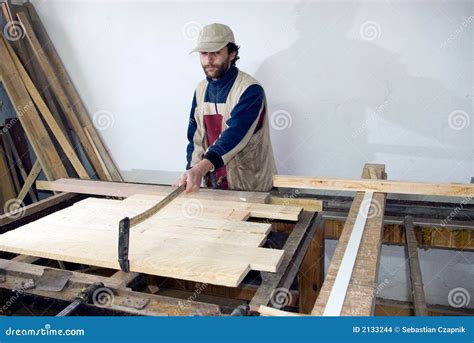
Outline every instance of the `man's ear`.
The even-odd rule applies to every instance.
[[[234,51],[229,55],[231,61],[234,61],[236,57],[237,53],[238,52]]]

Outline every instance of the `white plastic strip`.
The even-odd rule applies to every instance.
[[[361,203],[356,220],[354,224],[353,229],[337,274],[327,303],[322,316],[340,316],[347,291],[356,259],[358,251],[364,230],[373,196],[373,192],[365,192],[363,200]]]

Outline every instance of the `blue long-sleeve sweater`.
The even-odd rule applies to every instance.
[[[209,147],[203,158],[210,160],[216,170],[224,165],[222,157],[234,149],[244,137],[256,119],[260,116],[258,125],[256,131],[260,128],[264,113],[263,105],[264,97],[264,91],[262,87],[256,84],[248,87],[241,96],[236,106],[232,109],[230,117],[227,121],[225,130],[221,132],[222,117],[219,113],[219,109],[225,102],[238,74],[238,70],[235,66],[231,66],[218,80],[213,80],[207,77],[208,85],[204,99],[204,103],[210,103],[214,106],[206,106],[206,108],[212,108],[213,112],[204,114],[204,120],[205,130],[207,134]],[[187,169],[191,168],[191,160],[194,149],[193,137],[197,129],[197,123],[194,117],[196,106],[196,92],[193,98],[187,134],[188,141],[187,152]]]

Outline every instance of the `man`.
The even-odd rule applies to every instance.
[[[199,83],[194,94],[187,134],[189,143],[187,147],[187,170],[178,181],[178,185],[186,184],[186,193],[198,191],[203,179],[208,187],[252,191],[269,191],[272,186],[272,178],[276,171],[270,137],[266,100],[263,88],[253,77],[241,71],[235,66],[239,48],[235,43],[233,32],[228,26],[216,23],[204,27],[199,34],[197,47],[191,52],[200,52],[200,62],[207,78]]]

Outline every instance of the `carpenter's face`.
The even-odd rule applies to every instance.
[[[215,52],[200,52],[200,59],[202,67],[207,77],[214,79],[220,78],[224,72],[228,69],[231,64],[231,62],[236,55],[236,52],[228,53],[227,47],[225,47]]]

